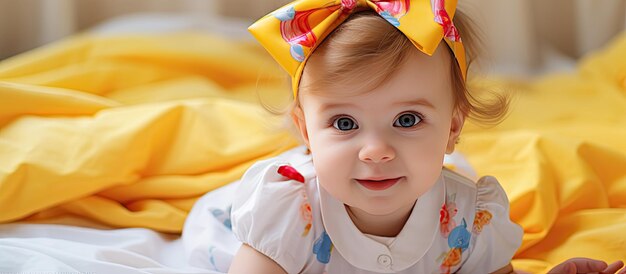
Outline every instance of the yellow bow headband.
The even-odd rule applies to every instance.
[[[294,97],[297,96],[299,82],[306,61],[317,45],[340,24],[348,18],[357,7],[363,7],[372,9],[402,32],[419,50],[428,55],[432,55],[443,38],[452,50],[465,80],[466,69],[465,51],[458,32],[452,21],[456,9],[457,1],[453,0],[308,0],[297,0],[265,16],[249,27],[250,31],[280,65],[291,75]]]

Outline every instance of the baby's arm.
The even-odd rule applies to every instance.
[[[242,245],[234,257],[230,267],[228,273],[241,273],[245,274],[252,273],[275,273],[286,274],[286,273],[279,264],[260,252],[246,244],[242,244]]]
[[[623,261],[617,261],[609,265],[605,262],[588,258],[571,258],[556,266],[547,273],[550,274],[561,274],[592,273],[611,274],[615,273],[620,274],[626,274],[626,268],[618,272],[617,271],[624,266]]]

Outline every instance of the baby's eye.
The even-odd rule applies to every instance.
[[[416,114],[414,113],[405,113],[401,115],[394,121],[393,127],[402,127],[407,128],[412,127],[416,125],[421,122],[422,119]]]
[[[333,122],[333,127],[341,131],[347,131],[355,129],[359,128],[358,127],[356,123],[353,119],[346,117],[342,117],[335,119]]]

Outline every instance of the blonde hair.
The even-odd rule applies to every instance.
[[[322,80],[309,83],[304,86],[300,86],[298,94],[305,92],[315,93],[323,90],[330,85],[359,85],[354,90],[371,90],[385,82],[405,60],[409,50],[414,50],[414,46],[404,34],[390,24],[376,13],[371,11],[357,12],[335,29],[315,50],[311,58],[321,59],[324,65],[323,75],[317,78]],[[455,108],[470,119],[486,124],[495,124],[502,120],[508,108],[508,99],[505,95],[492,93],[493,99],[486,101],[480,100],[469,91],[455,58],[451,58],[451,76],[455,102]],[[466,58],[469,66],[476,57],[477,47],[476,32],[470,19],[458,10],[453,20],[460,33],[466,50]],[[299,108],[299,99],[294,97],[293,111]],[[371,73],[371,67],[377,68],[377,73]],[[447,47],[452,57],[452,51]]]

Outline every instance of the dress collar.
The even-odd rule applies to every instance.
[[[439,211],[445,200],[445,185],[441,174],[434,186],[418,199],[405,225],[392,244],[387,246],[364,235],[354,224],[350,218],[343,203],[332,196],[318,184],[322,217],[326,231],[331,239],[333,245],[345,260],[354,266],[363,269],[376,272],[391,273],[409,268],[421,259],[430,247],[438,231],[439,219]]]

